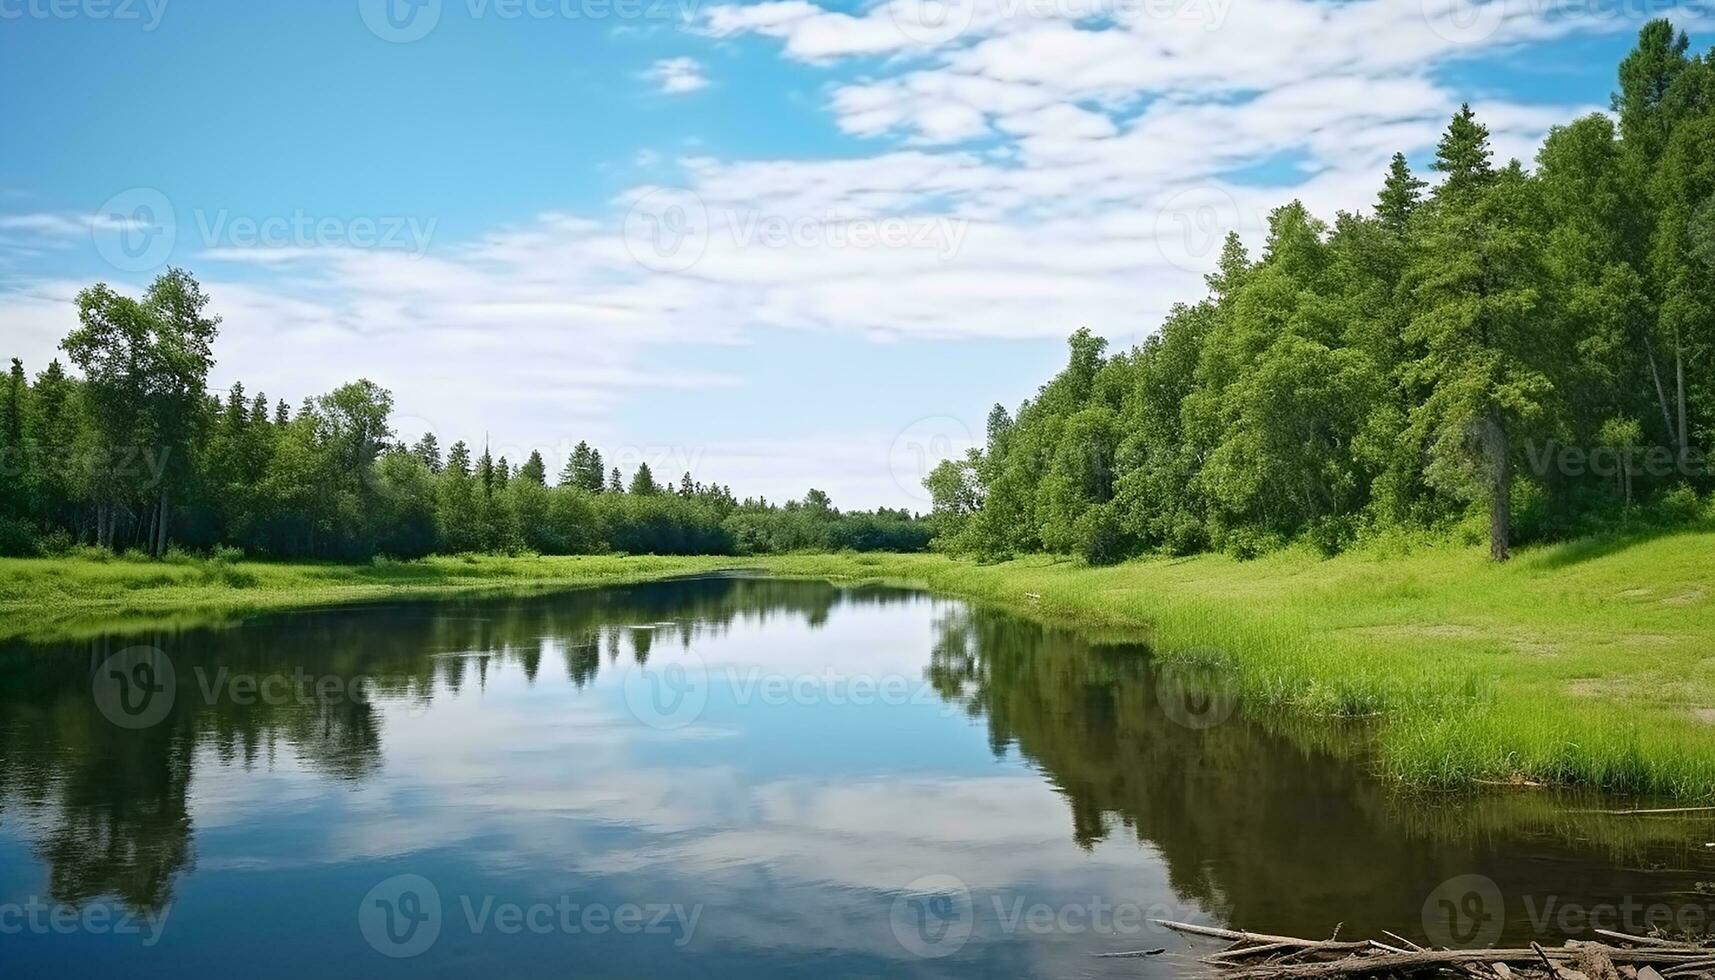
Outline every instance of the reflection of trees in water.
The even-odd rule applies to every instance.
[[[1557,893],[1565,900],[1609,900],[1688,887],[1691,881],[1616,869],[1615,845],[1640,843],[1635,819],[1572,819],[1539,796],[1490,798],[1483,806],[1431,805],[1389,790],[1330,747],[1351,741],[1328,726],[1296,725],[1280,718],[1258,725],[1240,717],[1202,730],[1174,722],[1157,697],[1158,673],[1140,645],[1094,645],[1076,633],[1037,625],[997,611],[954,607],[938,623],[928,676],[943,697],[962,699],[972,714],[986,717],[991,745],[998,754],[1012,747],[1042,770],[1068,801],[1074,839],[1087,849],[1123,830],[1159,852],[1178,897],[1220,911],[1247,929],[1319,936],[1343,920],[1350,935],[1376,935],[1382,929],[1420,933],[1423,902],[1437,884],[1474,871],[1493,876],[1514,907],[1508,921],[1515,933],[1527,924],[1523,898]],[[1710,867],[1707,856],[1692,854],[1687,842],[1711,839],[1682,828],[1652,842],[1674,867]]]
[[[533,684],[546,661],[562,663],[568,680],[582,689],[627,650],[640,661],[669,644],[686,649],[700,637],[723,634],[738,622],[761,624],[785,615],[819,627],[836,605],[871,605],[905,600],[910,594],[882,588],[837,589],[825,583],[718,577],[509,599],[481,598],[264,615],[243,622],[49,645],[0,644],[0,812],[10,811],[40,826],[37,843],[55,901],[80,903],[110,896],[138,909],[155,909],[170,900],[173,879],[193,861],[193,832],[187,799],[199,755],[244,768],[270,764],[283,746],[310,768],[334,779],[361,780],[377,772],[382,762],[382,723],[377,703],[350,695],[354,681],[371,683],[376,701],[433,701],[438,691],[455,693],[511,663]],[[96,669],[114,652],[137,645],[158,647],[171,658],[177,683],[170,713],[154,726],[135,730],[113,725],[97,708],[91,692]],[[224,694],[231,677],[292,677],[299,671],[310,680],[304,695],[242,702]],[[316,697],[315,681],[331,677],[343,682],[336,697]]]

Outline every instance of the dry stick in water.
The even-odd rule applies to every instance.
[[[1534,974],[1514,972],[1545,967],[1550,980],[1612,980],[1620,973],[1615,964],[1627,966],[1627,974],[1646,980],[1715,973],[1715,949],[1620,933],[1605,934],[1642,948],[1612,946],[1598,942],[1569,941],[1563,949],[1545,950],[1538,942],[1525,949],[1426,950],[1389,932],[1388,936],[1414,949],[1405,951],[1378,942],[1358,943],[1312,940],[1155,920],[1158,925],[1185,933],[1233,941],[1235,945],[1202,961],[1226,969],[1229,980],[1285,980],[1289,978],[1402,977],[1416,973],[1452,971],[1483,980],[1506,980]],[[1344,958],[1294,963],[1302,958],[1341,952],[1348,953]],[[1657,973],[1649,964],[1661,964],[1664,973]],[[1256,957],[1267,957],[1263,962],[1251,961]]]

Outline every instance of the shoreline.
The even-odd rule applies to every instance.
[[[1163,663],[1193,663],[1226,678],[1252,714],[1302,720],[1375,718],[1374,764],[1386,780],[1422,789],[1468,789],[1499,785],[1592,788],[1623,795],[1680,801],[1715,799],[1715,573],[1715,532],[1699,530],[1632,538],[1592,539],[1528,550],[1508,565],[1491,566],[1478,548],[1435,546],[1403,554],[1356,553],[1328,559],[1291,551],[1243,563],[1219,556],[1145,559],[1101,568],[1041,556],[986,566],[936,555],[853,553],[755,557],[465,556],[347,565],[182,559],[164,562],[81,558],[0,560],[0,640],[65,638],[312,606],[496,592],[620,585],[731,569],[824,580],[890,582],[1010,608],[1038,620],[1088,629],[1145,630]]]

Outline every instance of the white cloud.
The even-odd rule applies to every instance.
[[[655,83],[662,94],[685,94],[706,88],[710,83],[698,61],[688,56],[658,60],[643,74],[644,78]]]
[[[848,331],[872,337],[1057,338],[1082,325],[1127,343],[1152,332],[1171,303],[1196,297],[1227,229],[1259,243],[1269,209],[1296,197],[1320,215],[1369,206],[1391,153],[1427,151],[1466,94],[1451,87],[1439,67],[1575,32],[1627,32],[1634,22],[1551,5],[1453,0],[1255,0],[1238,10],[1226,0],[951,0],[941,7],[891,0],[849,14],[797,0],[710,7],[696,29],[713,36],[778,39],[784,57],[817,64],[862,56],[865,74],[829,85],[827,110],[844,133],[877,140],[875,152],[826,159],[678,159],[681,188],[633,187],[601,214],[549,213],[460,244],[439,240],[428,257],[350,248],[208,250],[197,258],[235,264],[240,275],[204,275],[227,321],[219,352],[222,376],[295,397],[345,381],[356,365],[399,393],[400,411],[452,438],[478,438],[483,426],[549,455],[567,438],[641,443],[620,421],[627,399],[665,388],[730,388],[741,380],[723,373],[661,365],[694,363],[697,345],[744,343],[763,329]],[[737,492],[795,496],[818,480],[843,504],[912,503],[884,468],[886,433],[800,433],[793,454],[744,442],[696,447],[698,478],[732,483]],[[1473,100],[1500,157],[1530,158],[1544,130],[1595,105],[1526,105],[1492,97]],[[49,348],[69,323],[71,285],[47,283],[0,297],[0,322],[21,325],[25,350]],[[86,232],[89,218],[25,213],[0,219],[0,231],[48,240]],[[692,92],[709,84],[696,58],[658,60],[644,75],[664,93]]]

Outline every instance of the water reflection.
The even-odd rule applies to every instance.
[[[1198,684],[1161,676],[1142,650],[903,590],[731,577],[547,596],[333,609],[81,642],[0,647],[0,902],[51,901],[173,910],[160,944],[144,950],[111,936],[6,934],[8,960],[32,975],[84,975],[103,967],[193,975],[217,972],[260,940],[280,946],[251,972],[280,975],[529,972],[563,966],[570,950],[590,972],[622,974],[1116,975],[1174,972],[1170,961],[1092,961],[1090,953],[1171,943],[1144,923],[1090,922],[1092,904],[1294,933],[1397,931],[1423,937],[1423,905],[1442,881],[1477,872],[1497,883],[1509,935],[1536,937],[1528,918],[1545,901],[1692,900],[1711,871],[1708,820],[1645,823],[1566,813],[1564,802],[1536,795],[1434,805],[1393,795],[1335,756],[1363,733],[1252,720]],[[697,924],[680,935],[506,934],[464,920],[481,903],[676,906]],[[357,908],[379,883],[404,873],[435,882],[448,920],[433,946],[413,960],[381,957],[358,929]],[[112,721],[96,696],[111,657],[138,646],[166,652],[172,689],[158,722],[134,728]],[[714,683],[690,722],[668,728],[639,723],[624,680],[639,665],[697,665]],[[851,676],[901,683],[904,698],[852,698]],[[1035,929],[1024,917],[1035,908],[1080,914]],[[772,699],[767,678],[816,678]],[[963,910],[948,905],[948,879],[962,889]]]

